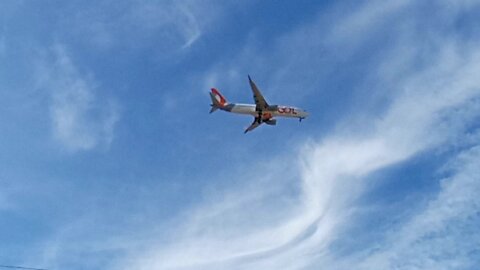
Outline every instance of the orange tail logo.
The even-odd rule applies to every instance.
[[[226,99],[222,96],[218,90],[214,88],[211,89],[214,96],[216,100],[217,102],[218,100],[219,105],[224,106],[228,103],[227,102]]]

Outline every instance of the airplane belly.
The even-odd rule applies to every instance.
[[[256,116],[257,112],[256,111],[256,107],[251,105],[243,105],[239,104],[241,105],[235,105],[231,110],[231,112],[239,114],[243,114]]]
[[[277,111],[273,111],[272,114],[272,116],[277,117],[277,116],[280,117],[291,117],[295,118],[296,117],[300,117],[296,114],[290,113],[283,113],[283,112],[281,113]]]
[[[275,116],[283,117],[298,118],[304,117],[304,112],[300,109],[294,107],[284,106],[276,106],[275,110],[272,110],[272,115]]]

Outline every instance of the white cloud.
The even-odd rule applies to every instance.
[[[231,191],[235,195],[227,196],[213,203],[200,206],[181,221],[182,226],[172,229],[172,242],[158,243],[140,252],[133,252],[125,269],[299,269],[326,265],[330,268],[352,269],[359,263],[366,269],[387,269],[397,267],[401,269],[435,269],[441,265],[436,262],[445,262],[451,268],[468,266],[473,260],[464,254],[473,251],[473,246],[455,242],[467,238],[461,228],[457,228],[457,235],[451,237],[444,234],[441,239],[460,251],[462,257],[457,260],[454,255],[445,260],[445,248],[423,240],[428,233],[439,232],[453,224],[452,215],[464,220],[478,209],[477,203],[468,207],[467,200],[457,201],[465,190],[461,187],[465,184],[473,190],[468,193],[473,196],[479,189],[474,180],[478,165],[474,158],[460,158],[461,168],[468,167],[448,180],[436,199],[430,203],[426,210],[420,209],[417,216],[402,221],[401,229],[387,237],[385,246],[372,247],[365,243],[365,248],[370,252],[356,257],[337,257],[329,247],[347,224],[355,221],[349,220],[355,201],[367,187],[366,178],[370,173],[408,159],[420,153],[449,145],[459,138],[463,138],[466,126],[470,125],[479,112],[480,80],[477,75],[480,71],[480,51],[477,47],[458,43],[451,37],[439,33],[430,35],[424,42],[436,44],[435,49],[428,54],[429,65],[417,65],[413,62],[389,61],[393,59],[412,59],[422,52],[415,50],[396,50],[401,47],[417,47],[418,40],[408,35],[399,35],[395,45],[390,48],[384,60],[375,64],[379,69],[376,75],[383,82],[392,103],[378,116],[371,116],[359,134],[349,129],[332,134],[321,141],[308,144],[298,155],[305,156],[299,177],[288,177],[286,182],[278,182],[282,177],[282,170],[264,170],[257,168],[259,175],[244,177],[254,182],[261,178],[271,179],[267,185],[245,191]],[[269,186],[285,185],[301,179],[301,190],[298,199],[278,207],[279,199],[269,195]],[[380,23],[403,9],[404,4],[387,8],[389,17],[382,11],[371,13],[369,9],[361,8],[353,13],[351,22],[361,20],[364,26]],[[406,26],[405,31],[419,32]],[[394,21],[407,19],[398,15]],[[275,219],[268,219],[272,213],[277,214]],[[358,119],[345,119],[347,127],[349,122]],[[301,29],[298,33],[309,33]],[[412,244],[415,249],[408,249]]]
[[[61,25],[69,25],[68,30],[75,34],[74,38],[82,37],[81,42],[86,42],[101,49],[109,49],[119,46],[131,48],[148,48],[153,46],[161,53],[170,53],[177,50],[186,49],[192,45],[201,37],[202,33],[218,15],[216,8],[207,8],[208,2],[199,3],[195,1],[164,1],[154,2],[136,1],[123,3],[116,1],[102,1],[100,5],[96,5],[91,8],[73,9],[73,14],[65,21],[60,21]]]
[[[146,229],[150,234],[147,240],[129,236],[107,236],[100,241],[71,238],[75,231],[50,244],[55,255],[48,260],[60,260],[59,252],[72,244],[94,250],[106,249],[127,251],[128,256],[114,262],[113,269],[317,269],[323,267],[338,269],[362,268],[367,269],[417,269],[468,268],[473,260],[468,253],[474,252],[478,242],[478,235],[470,237],[457,222],[471,226],[470,218],[478,218],[478,180],[478,135],[465,135],[465,129],[479,116],[480,84],[480,51],[476,45],[457,43],[454,38],[438,33],[419,42],[438,45],[426,57],[427,65],[413,62],[422,52],[418,50],[418,36],[401,33],[393,45],[383,53],[384,59],[369,66],[382,85],[367,91],[386,92],[391,103],[372,115],[367,107],[368,120],[359,124],[356,117],[344,119],[340,126],[349,127],[308,143],[298,153],[300,164],[287,163],[283,158],[267,157],[258,166],[228,176],[237,175],[241,180],[237,186],[206,194],[206,202],[181,214],[173,223],[163,224],[161,233]],[[391,232],[381,232],[385,239],[382,243],[365,243],[364,252],[344,255],[335,253],[331,246],[338,237],[345,237],[345,228],[355,223],[353,212],[357,209],[356,201],[368,187],[368,174],[428,151],[456,145],[467,137],[472,148],[459,156],[452,156],[454,175],[442,181],[442,189],[425,209],[416,209],[415,215],[407,217]],[[68,100],[73,100],[75,110],[72,118],[88,119],[92,97],[91,84],[82,80],[69,79],[67,85],[75,85],[73,99],[68,93],[59,95],[59,106]],[[361,8],[338,19],[361,18],[363,25],[372,25],[392,17],[377,11],[372,14],[356,14],[371,11]],[[298,47],[311,37],[317,24],[313,24],[288,35],[294,36],[293,42],[284,47],[279,45],[273,55],[279,54],[298,43]],[[293,63],[283,70],[288,74],[301,66],[311,66],[307,56],[312,50],[285,58]],[[214,72],[207,79],[211,82],[223,77]],[[418,34],[417,30],[405,26],[404,31]],[[97,138],[98,132],[88,133],[87,138]],[[249,56],[244,59],[254,59],[255,51],[248,51]],[[395,8],[387,8],[389,15],[397,14]],[[313,42],[310,46],[335,46]],[[233,61],[221,66],[234,66],[237,62]],[[91,145],[90,139],[78,145]],[[293,172],[288,170],[286,164],[294,166]],[[66,130],[72,130],[67,120]],[[451,247],[458,253],[448,253]],[[398,20],[406,19],[397,15]],[[335,67],[341,68],[342,62]],[[68,68],[71,64],[62,64]],[[406,47],[414,49],[401,50]]]
[[[98,87],[92,78],[87,76],[83,76],[78,70],[67,53],[65,48],[60,45],[56,45],[52,50],[54,55],[45,59],[43,63],[39,65],[37,72],[39,87],[45,89],[49,94],[51,98],[50,105],[50,113],[54,138],[59,142],[69,151],[89,150],[99,146],[108,146],[111,142],[113,138],[114,127],[119,118],[118,105],[110,98],[100,98],[97,93]]]
[[[337,16],[342,17],[342,19],[335,22],[327,38],[330,42],[334,42],[340,45],[347,45],[351,46],[352,42],[359,42],[375,33],[375,30],[380,26],[384,25],[382,22],[390,16],[394,16],[400,12],[403,8],[408,7],[411,1],[407,0],[405,1],[371,1],[357,7],[355,11],[348,16],[343,17],[342,15],[348,7],[343,6],[334,13]]]
[[[132,8],[131,12],[128,16],[127,20],[131,22],[141,29],[145,30],[155,35],[160,35],[168,39],[175,40],[180,40],[181,48],[186,48],[193,44],[201,35],[200,23],[197,20],[193,10],[195,10],[195,6],[186,1],[182,2],[177,1],[173,2],[165,2],[160,4],[156,3],[136,3]]]
[[[406,84],[415,89],[415,93],[406,91],[398,97],[390,110],[373,128],[373,133],[362,138],[348,136],[344,138],[334,136],[320,143],[311,145],[300,154],[306,155],[301,177],[302,183],[301,207],[288,205],[284,208],[271,207],[270,212],[281,211],[285,213],[283,219],[270,223],[270,227],[259,226],[257,231],[248,225],[256,219],[266,219],[267,212],[257,210],[257,204],[271,204],[267,199],[272,199],[261,186],[255,191],[237,195],[244,200],[228,198],[215,202],[215,206],[200,207],[191,218],[185,218],[183,226],[174,231],[175,237],[175,244],[159,244],[124,268],[149,269],[248,269],[254,268],[267,269],[301,269],[313,263],[343,266],[343,258],[331,261],[329,246],[337,236],[342,226],[349,222],[349,208],[365,187],[365,175],[400,161],[405,160],[420,152],[445,142],[452,134],[463,132],[461,128],[454,130],[446,130],[441,116],[466,105],[471,98],[480,96],[480,92],[464,82],[469,78],[460,79],[455,85],[446,84],[442,89],[412,83],[408,79]],[[419,241],[425,234],[414,230],[403,250],[408,258],[400,258],[393,255],[402,243],[394,237],[388,245],[394,245],[393,252],[387,254],[379,253],[380,261],[387,260],[382,264],[375,260],[376,254],[367,256],[365,269],[387,269],[397,264],[389,261],[389,257],[407,260],[416,260],[427,254],[408,252],[408,244]],[[472,59],[458,74],[468,74],[467,70],[477,69],[476,58]],[[270,185],[280,184],[273,180],[281,177],[281,172],[271,177]],[[439,196],[442,202],[455,199],[448,194]],[[464,122],[470,119],[461,117],[454,120]],[[443,60],[438,66],[445,67],[445,58],[439,57]],[[411,81],[420,81],[418,75],[414,75]],[[458,67],[450,64],[452,74]],[[350,269],[355,266],[356,262],[343,268]],[[448,219],[443,213],[439,213],[441,219]],[[426,212],[435,213],[438,208],[434,208]],[[228,222],[234,215],[236,223]],[[460,262],[454,261],[447,265],[453,266]],[[424,78],[432,71],[428,70],[423,74]],[[432,246],[429,250],[434,254],[435,250]],[[418,216],[420,222],[425,215]],[[410,232],[408,223],[405,230]],[[226,209],[218,211],[218,207]],[[432,264],[424,264],[428,268]],[[425,226],[417,225],[420,229]]]
[[[476,266],[478,247],[480,243],[480,237],[476,232],[480,220],[478,215],[480,207],[480,201],[477,195],[480,190],[479,174],[480,162],[480,147],[476,146],[463,152],[454,159],[454,163],[450,168],[453,172],[452,176],[442,180],[441,190],[435,198],[429,202],[425,209],[420,209],[398,229],[386,233],[386,241],[382,244],[376,245],[350,258],[342,258],[343,262],[338,269],[350,269],[355,264],[357,269],[472,269]]]

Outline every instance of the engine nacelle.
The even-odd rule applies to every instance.
[[[264,122],[269,125],[276,125],[277,120],[275,119],[267,119],[269,120],[265,120]]]

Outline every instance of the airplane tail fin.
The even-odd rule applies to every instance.
[[[225,107],[228,103],[221,93],[216,89],[214,88],[212,88],[210,93],[210,97],[212,101],[210,113],[212,113],[218,109],[221,108]]]

